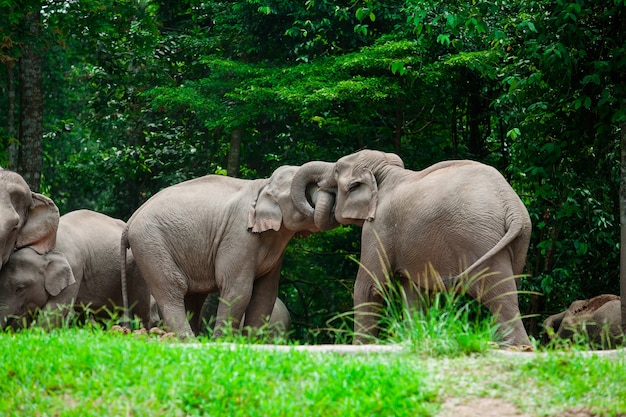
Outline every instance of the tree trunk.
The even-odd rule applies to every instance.
[[[394,149],[396,154],[400,155],[401,151],[401,142],[402,136],[404,129],[404,117],[403,102],[402,98],[399,98],[398,101],[395,114],[395,120],[394,143]]]
[[[620,234],[620,266],[619,270],[620,280],[620,295],[622,307],[622,331],[626,335],[626,123],[621,123],[620,148],[621,157],[620,174],[619,197],[619,212]]]
[[[15,115],[16,113],[16,96],[14,75],[15,71],[15,62],[12,60],[7,63],[7,88],[8,104],[6,126],[6,130],[9,142],[7,149],[7,167],[14,169],[17,167],[18,157],[18,149],[16,133]]]
[[[228,157],[227,174],[228,176],[237,177],[239,176],[239,165],[240,155],[241,141],[243,130],[241,127],[236,127],[231,133],[230,147]]]
[[[31,11],[24,16],[25,37],[26,41],[23,48],[19,63],[20,91],[20,100],[19,147],[17,170],[24,178],[33,191],[39,192],[42,166],[43,120],[42,61],[41,51],[38,46],[39,41],[41,18],[41,7],[40,3]]]

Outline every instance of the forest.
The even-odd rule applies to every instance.
[[[573,301],[605,293],[619,294],[620,226],[619,207],[620,141],[626,131],[626,0],[474,0],[470,2],[433,0],[308,0],[299,2],[282,0],[199,1],[195,0],[2,0],[0,8],[0,166],[20,172],[32,188],[52,198],[63,214],[83,207],[125,220],[146,200],[165,187],[203,175],[218,174],[248,179],[268,177],[280,165],[299,165],[312,160],[332,161],[363,148],[398,153],[408,169],[419,170],[442,160],[473,159],[494,166],[505,176],[529,210],[533,228],[524,277],[520,282],[521,307],[529,333],[538,336],[543,317],[566,308]],[[291,312],[296,340],[324,342],[336,340],[339,316],[352,310],[352,288],[358,265],[360,227],[345,226],[290,241],[284,258],[279,295]]]

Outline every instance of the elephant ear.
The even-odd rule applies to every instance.
[[[47,292],[52,296],[57,296],[68,286],[76,283],[76,281],[69,263],[64,255],[57,251],[52,251],[44,255],[47,263],[44,269],[44,285]]]
[[[282,224],[283,214],[275,196],[275,192],[272,188],[272,183],[268,183],[261,189],[253,202],[249,212],[248,222],[247,226],[249,231],[253,233],[260,233],[269,230],[273,230],[278,231]]]
[[[341,217],[352,219],[361,219],[369,221],[374,221],[377,204],[377,196],[378,192],[377,183],[374,175],[370,169],[366,168],[361,168],[353,173],[353,177],[350,181],[343,211]]]
[[[59,221],[59,210],[52,200],[40,194],[32,192],[32,198],[33,202],[29,209],[28,217],[18,236],[16,243],[16,248],[26,247],[30,247],[39,253],[45,253],[50,251],[56,246],[56,238]]]

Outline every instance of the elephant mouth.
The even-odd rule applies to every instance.
[[[20,326],[21,322],[18,316],[12,315],[11,316],[5,317],[0,325],[0,329],[17,329],[24,326]]]

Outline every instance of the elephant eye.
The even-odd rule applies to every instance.
[[[360,183],[358,182],[354,182],[350,184],[349,184],[346,191],[351,192],[353,191],[360,186]]]
[[[18,285],[15,290],[15,294],[18,295],[22,293],[25,289],[26,287],[23,285]]]

